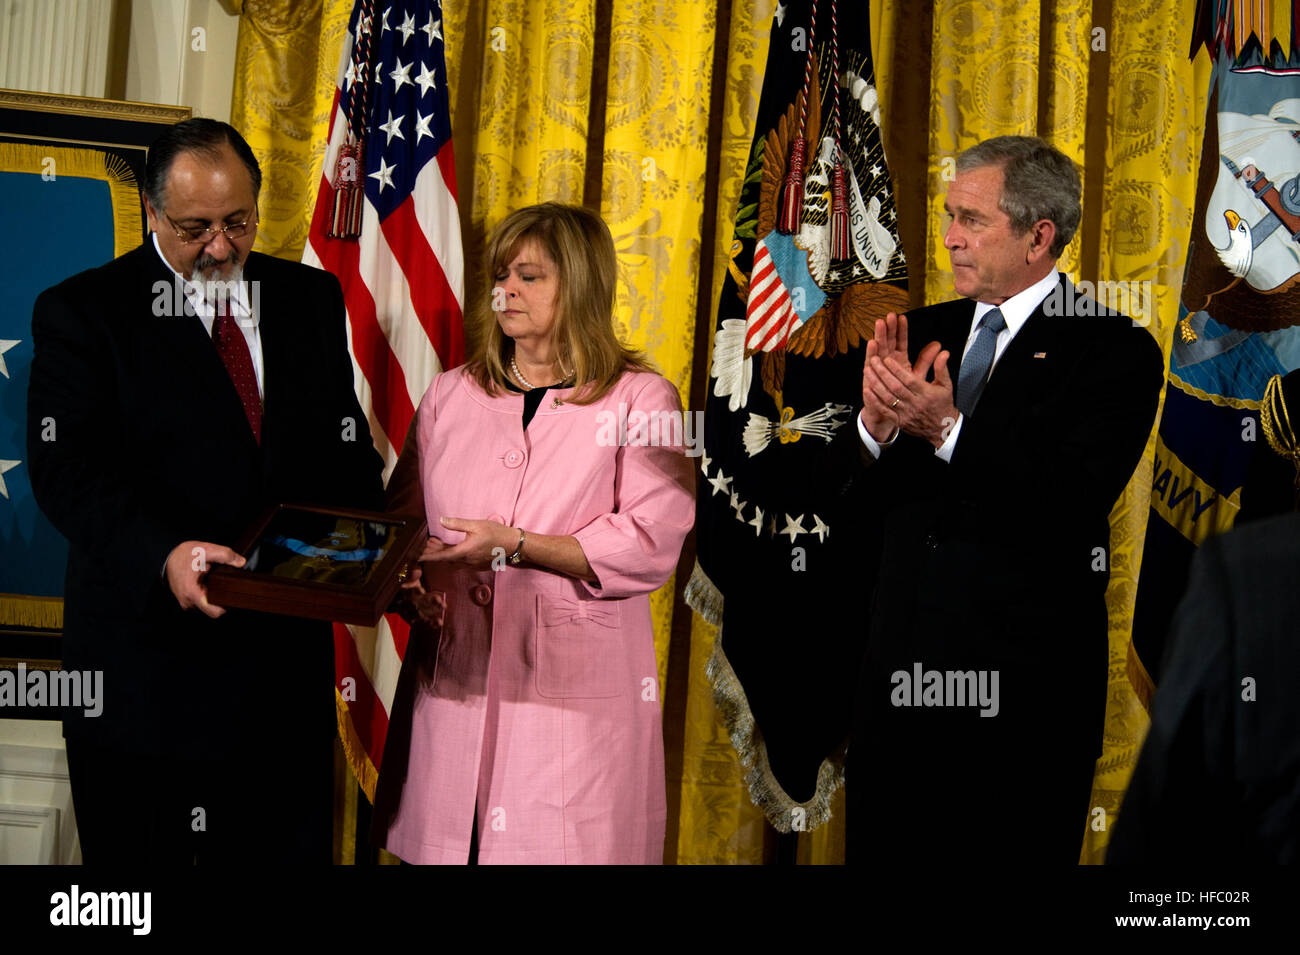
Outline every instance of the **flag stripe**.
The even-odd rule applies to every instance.
[[[393,440],[400,441],[427,384],[412,390],[407,387],[405,362],[414,373],[423,377],[436,360],[430,361],[431,346],[412,310],[410,292],[402,269],[384,237],[378,216],[371,204],[366,202],[363,214],[363,239],[355,245],[358,254],[354,268],[369,278],[365,285],[369,292],[364,301],[370,309],[362,314],[364,339],[355,344],[358,361],[368,370],[367,376],[376,392],[376,412]],[[382,382],[385,387],[382,396],[376,382]]]
[[[346,82],[349,72],[355,74],[358,94],[366,82],[366,65],[350,63],[364,4],[355,3],[338,70],[327,146],[305,259],[336,274],[343,289],[357,394],[390,474],[418,404],[436,373],[464,361],[463,302],[464,273],[443,39],[434,27],[443,17],[437,0],[392,0],[382,13],[374,11],[366,116],[354,116],[352,127],[361,138],[359,184],[364,190],[359,237],[329,238],[335,200],[336,166],[342,147],[350,142],[347,110],[362,105]],[[375,769],[380,768],[387,719],[409,638],[409,625],[389,614],[374,628],[336,628],[337,673],[355,678],[355,699],[341,699],[351,726],[344,738],[359,740]],[[397,82],[390,69],[395,57],[411,66],[405,82]],[[360,779],[372,779],[352,747],[349,751]],[[394,25],[411,20],[417,28],[405,33]]]
[[[368,627],[352,625],[348,627],[361,673],[366,677],[387,712],[395,691],[401,662],[409,641],[410,625],[397,614],[388,613],[382,616],[375,627]]]
[[[344,294],[352,335],[353,353],[370,388],[373,412],[390,439],[402,440],[394,436],[404,435],[415,410],[406,387],[405,375],[378,323],[375,302],[367,285],[357,277],[362,251],[356,243],[332,242],[327,244],[321,259],[323,266],[336,275],[353,277],[344,286]]]
[[[413,199],[408,199],[382,223],[383,236],[395,254],[395,261],[400,262],[406,281],[408,298],[426,335],[424,354],[417,355],[395,344],[395,348],[407,355],[401,363],[406,367],[424,368],[427,378],[442,370],[437,361],[437,354],[450,354],[453,348],[452,329],[460,330],[462,326],[459,306],[438,259],[415,218]],[[394,329],[390,340],[400,340],[401,329]],[[417,404],[421,395],[413,397]]]
[[[344,699],[358,736],[364,741],[372,761],[378,766],[382,758],[382,741],[386,735],[388,722],[388,710],[370,682],[365,676],[365,670],[357,652],[357,646],[347,625],[335,623],[334,630],[336,665],[336,683],[345,690]],[[373,747],[372,740],[378,740],[378,748]],[[346,682],[351,677],[352,683]]]
[[[454,197],[454,165],[449,174],[443,163],[443,155],[451,152],[445,149],[439,156],[437,163],[430,163],[418,174],[416,188],[412,195],[416,220],[439,264],[439,268],[457,303],[463,308],[464,264],[460,235],[458,206]]]
[[[772,322],[770,329],[759,344],[759,349],[766,351],[783,344],[787,335],[790,323],[786,316],[778,315],[776,320]],[[777,335],[781,336],[779,340],[774,341]],[[782,334],[783,330],[786,334]]]

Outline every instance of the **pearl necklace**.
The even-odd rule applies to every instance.
[[[533,390],[537,387],[531,383],[524,377],[516,363],[513,353],[509,360],[509,366],[518,381],[524,386],[526,390]],[[573,371],[566,372],[561,365],[561,372],[565,372],[565,377],[560,381],[555,384],[562,384],[573,376]]]
[[[517,365],[514,356],[512,355],[509,362],[510,367],[517,380],[524,386],[526,390],[533,390],[536,386],[532,385],[522,374]]]

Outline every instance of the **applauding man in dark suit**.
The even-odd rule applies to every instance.
[[[857,521],[855,549],[875,596],[849,756],[849,857],[854,862],[1007,859],[1073,864],[1079,858],[1105,713],[1108,653],[1105,593],[1110,568],[1108,514],[1136,467],[1152,427],[1164,371],[1160,351],[1147,331],[1081,297],[1054,265],[1080,222],[1080,178],[1069,159],[1038,138],[999,136],[961,154],[945,205],[951,221],[945,237],[956,289],[965,298],[879,321],[865,361],[858,431],[864,465],[851,487]]]
[[[168,129],[149,150],[143,192],[152,238],[133,251],[44,292],[34,307],[28,434],[33,489],[40,507],[70,543],[65,599],[64,668],[103,672],[104,703],[97,718],[69,709],[64,722],[74,806],[86,862],[247,860],[256,852],[303,861],[330,860],[333,648],[330,625],[214,606],[207,598],[203,576],[211,563],[242,564],[229,547],[267,505],[284,501],[364,507],[381,505],[381,463],[353,391],[340,284],[326,272],[253,253],[261,172],[249,145],[227,124],[198,118]]]

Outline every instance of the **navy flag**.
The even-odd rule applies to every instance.
[[[1152,494],[1129,662],[1130,679],[1140,698],[1149,703],[1173,612],[1186,587],[1192,554],[1207,537],[1227,530],[1242,520],[1295,507],[1294,433],[1287,430],[1286,394],[1300,388],[1280,384],[1300,366],[1300,109],[1300,72],[1291,22],[1274,23],[1280,33],[1254,21],[1250,4],[1201,0],[1194,32],[1192,56],[1204,42],[1215,60],[1189,252],[1171,353],[1168,386],[1156,444]],[[1294,401],[1290,420],[1300,421]]]

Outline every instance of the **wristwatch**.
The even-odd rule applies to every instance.
[[[513,554],[509,555],[508,560],[512,566],[518,566],[522,561],[522,549],[524,545],[525,537],[524,529],[520,528],[520,534],[517,546]]]

